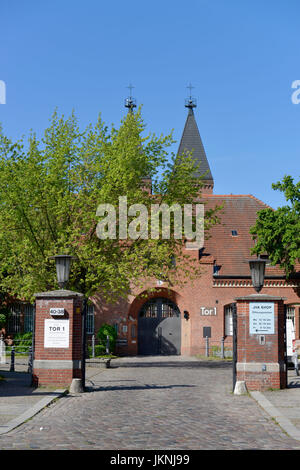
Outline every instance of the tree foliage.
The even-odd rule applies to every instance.
[[[256,241],[252,253],[259,254],[267,253],[273,265],[279,264],[285,271],[287,278],[294,272],[295,264],[300,258],[300,182],[294,183],[292,176],[285,176],[282,181],[272,185],[273,189],[281,191],[284,194],[287,204],[275,210],[268,208],[259,211],[256,223],[251,229],[251,233]]]
[[[33,132],[26,141],[13,142],[0,131],[0,289],[16,297],[31,300],[35,293],[57,288],[55,269],[50,257],[56,254],[73,254],[78,258],[72,265],[69,288],[83,293],[88,297],[99,291],[108,301],[127,294],[131,284],[146,276],[159,277],[163,274],[167,278],[182,268],[189,277],[193,270],[192,264],[180,263],[182,240],[144,240],[140,238],[133,241],[121,243],[118,238],[101,240],[96,236],[97,218],[96,211],[99,204],[107,203],[117,207],[120,195],[126,195],[128,204],[143,203],[149,210],[154,196],[144,189],[141,182],[144,177],[152,178],[154,191],[159,195],[160,202],[185,204],[193,201],[199,189],[192,177],[193,165],[191,158],[168,160],[168,148],[173,142],[171,135],[157,137],[153,135],[144,136],[145,128],[140,110],[136,114],[128,113],[117,128],[113,125],[110,130],[99,117],[96,123],[80,131],[74,112],[70,117],[60,116],[55,112],[40,141]],[[218,220],[213,210],[205,219],[206,228]],[[171,262],[172,254],[177,256],[176,269]]]

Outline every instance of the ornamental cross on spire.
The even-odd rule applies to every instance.
[[[192,86],[191,83],[185,88],[188,88],[190,91],[190,99],[192,99],[191,93],[192,89],[196,88]]]
[[[127,87],[130,91],[130,95],[129,97],[125,99],[125,107],[127,107],[129,112],[133,112],[133,108],[137,107],[136,106],[136,101],[132,96],[132,89],[135,87],[131,84]]]
[[[128,84],[130,85],[127,87],[130,91],[130,99],[132,96],[132,89],[135,88],[132,84]]]
[[[192,86],[191,83],[185,88],[188,88],[190,91],[190,96],[185,101],[185,107],[189,108],[190,112],[192,112],[192,108],[196,107],[197,106],[196,101],[196,99],[192,97],[192,89],[196,88]]]

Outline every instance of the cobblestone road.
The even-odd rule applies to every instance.
[[[238,449],[300,449],[300,443],[288,437],[257,404],[250,396],[236,396],[231,393],[232,379],[231,365],[224,363],[186,362],[169,362],[141,364],[128,363],[126,367],[119,367],[100,370],[94,369],[87,384],[90,391],[76,396],[65,396],[42,411],[32,419],[13,431],[0,437],[0,449],[70,449],[147,450]]]

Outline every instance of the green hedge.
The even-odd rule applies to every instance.
[[[30,346],[32,343],[32,332],[27,332],[29,333],[24,333],[20,334],[20,333],[14,335],[13,339],[16,346]]]
[[[19,333],[14,335],[13,340],[14,342],[13,347],[14,345],[15,354],[20,354],[27,355],[29,351],[29,348],[32,344],[32,334],[30,331],[29,333],[25,333],[21,334]],[[6,354],[10,354],[11,350],[11,346],[7,346],[6,349]]]
[[[100,356],[102,356],[106,354],[106,347],[102,345],[95,345],[94,350],[95,348],[95,357]],[[92,348],[90,345],[88,348],[88,354],[91,359],[92,356]]]

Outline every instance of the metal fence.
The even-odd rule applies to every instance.
[[[94,334],[92,335],[87,337],[86,342],[86,357],[89,358],[94,358],[98,356],[109,354],[112,352],[111,349],[109,340],[109,336],[107,336],[106,344],[105,345],[100,343],[96,336]]]
[[[233,349],[232,345],[225,345],[225,341],[223,337],[219,342],[214,341],[212,342],[208,336],[205,340],[204,345],[200,347],[200,351],[196,356],[213,358],[226,359],[231,360],[233,357]],[[107,337],[106,345],[100,344],[96,336],[92,335],[87,337],[86,344],[86,358],[92,358],[107,354],[112,353],[109,341],[109,337]]]
[[[13,372],[16,370],[16,364],[28,367],[27,368],[27,372],[32,374],[33,364],[33,347],[31,341],[18,340],[14,340],[13,345],[6,345],[2,338],[0,338],[0,362],[2,363],[9,364],[9,370]]]
[[[232,360],[233,356],[233,349],[232,345],[225,345],[225,341],[223,337],[219,342],[209,340],[211,339],[207,337],[206,337],[204,342],[204,346],[200,347],[200,352],[198,352],[197,356],[208,358],[225,359]]]

